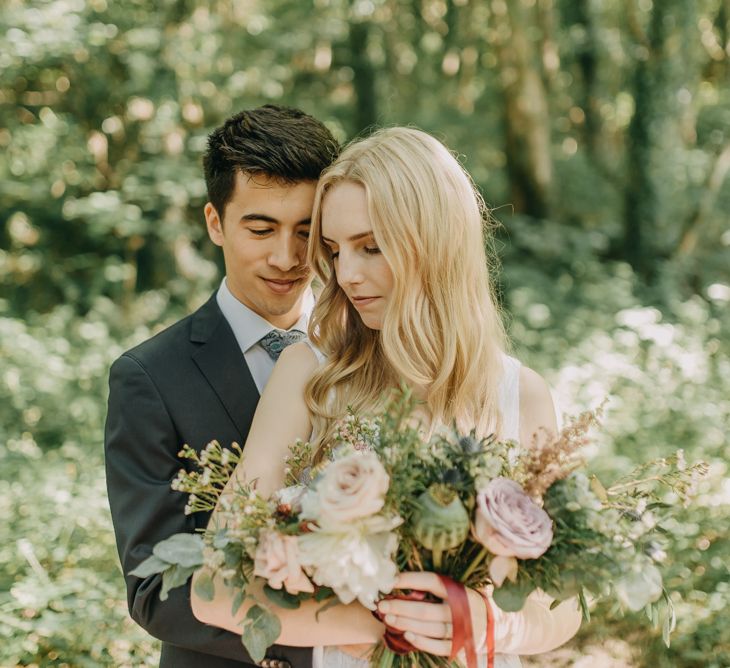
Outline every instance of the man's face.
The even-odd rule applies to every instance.
[[[312,274],[305,263],[307,242],[316,183],[308,180],[286,186],[266,176],[237,173],[233,195],[225,208],[223,221],[210,202],[205,207],[206,222],[210,239],[223,250],[228,287],[236,298],[276,327],[285,329],[291,327],[302,314],[304,295],[311,281]]]

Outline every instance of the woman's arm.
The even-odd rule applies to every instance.
[[[576,598],[571,598],[550,609],[553,599],[539,589],[529,595],[522,610],[512,613],[503,612],[495,603],[491,605],[495,620],[495,648],[497,653],[530,655],[552,651],[572,638],[580,626],[582,615]],[[387,613],[386,624],[408,632],[407,639],[418,649],[445,657],[451,652],[451,613],[447,604],[426,603],[410,601],[389,600],[379,603],[379,611]],[[541,376],[526,366],[520,369],[520,442],[529,448],[545,430],[553,435],[557,434],[557,418],[549,387]],[[402,573],[396,586],[400,588],[413,588],[431,592],[442,599],[446,595],[443,587],[433,573]],[[473,591],[468,592],[476,645],[484,642],[486,634],[486,607],[480,595]],[[492,587],[484,593],[491,597]]]
[[[235,470],[222,494],[230,494],[237,484],[256,479],[258,492],[266,497],[285,485],[285,459],[290,445],[298,439],[309,440],[311,433],[311,420],[304,398],[304,390],[318,363],[313,351],[303,342],[291,346],[283,351],[259,402],[244,449],[244,457]],[[323,604],[305,600],[297,610],[280,609],[265,597],[261,583],[252,590],[258,600],[274,610],[282,623],[282,632],[277,642],[285,645],[306,647],[311,646],[377,642],[382,634],[382,625],[364,608],[358,604],[334,606],[315,618],[315,613]],[[210,602],[197,597],[194,586],[191,595],[192,610],[196,618],[205,623],[240,633],[243,619],[253,603],[249,601],[241,607],[235,616],[231,614],[233,593],[218,577],[215,583],[215,598]],[[215,510],[209,522],[214,526],[220,526],[222,521]]]
[[[552,598],[540,590],[536,590],[528,597],[522,610],[516,613],[505,613],[495,605],[491,605],[495,614],[495,644],[498,652],[525,655],[549,652],[570,640],[577,632],[581,624],[582,614],[576,597],[567,599],[551,610]],[[524,447],[531,447],[546,429],[550,435],[558,435],[558,418],[548,384],[539,374],[524,365],[520,370],[520,441]]]

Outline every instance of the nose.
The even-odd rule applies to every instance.
[[[304,251],[306,245],[293,235],[285,234],[280,234],[276,240],[268,259],[268,264],[283,272],[287,272],[301,265],[304,257]]]
[[[337,280],[339,285],[344,288],[361,284],[364,278],[361,266],[357,258],[352,255],[345,252],[341,249],[338,259],[336,270]]]

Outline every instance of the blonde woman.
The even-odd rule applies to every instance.
[[[310,320],[310,340],[285,349],[261,398],[245,447],[246,459],[233,475],[244,480],[258,479],[258,489],[267,495],[284,485],[284,460],[289,443],[314,436],[320,449],[327,441],[334,423],[351,406],[362,412],[378,411],[386,391],[405,380],[421,402],[421,421],[431,429],[454,421],[466,431],[475,426],[482,435],[494,432],[529,445],[540,428],[556,431],[556,417],[548,386],[540,376],[506,354],[506,338],[490,284],[485,242],[485,208],[468,175],[442,143],[425,133],[411,128],[390,128],[351,144],[321,177],[316,191],[308,251],[309,261],[324,287]],[[332,607],[315,619],[316,604],[309,601],[296,610],[277,609],[283,626],[279,644],[314,647],[314,668],[338,668],[366,666],[362,658],[385,630],[359,603]],[[504,613],[493,605],[498,668],[520,666],[517,655],[548,652],[573,637],[581,622],[575,600],[565,601],[550,611],[551,598],[539,592],[532,595],[520,613]],[[415,648],[446,657],[451,652],[452,618],[447,604],[392,600],[379,604],[388,625],[404,631]],[[230,600],[221,586],[214,601],[204,602],[193,595],[193,612],[201,621],[238,632],[245,608],[232,617]],[[402,573],[396,587],[431,591],[443,600],[447,596],[434,573]],[[486,631],[486,606],[479,592],[467,591],[476,644],[483,647]]]

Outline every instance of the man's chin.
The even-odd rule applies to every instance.
[[[272,317],[279,317],[284,316],[297,309],[301,309],[303,299],[305,290],[301,290],[297,295],[283,295],[279,297],[275,297],[269,296],[262,304],[265,308],[268,315]],[[265,313],[260,315],[266,317]]]

